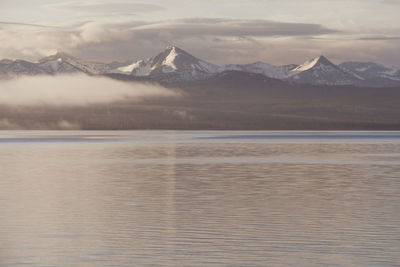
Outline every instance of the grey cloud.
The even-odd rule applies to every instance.
[[[318,24],[294,23],[279,22],[267,20],[241,20],[219,19],[212,19],[197,18],[193,19],[186,19],[156,23],[140,27],[134,28],[133,32],[137,34],[142,34],[143,36],[156,35],[163,37],[180,38],[200,36],[246,36],[259,37],[282,36],[295,36],[318,35],[337,33],[337,30],[330,29]]]
[[[4,21],[0,21],[1,26],[2,25],[11,26],[26,26],[30,27],[45,28],[57,28],[59,27],[46,25],[36,24],[26,23],[14,22]]]
[[[400,40],[400,36],[370,36],[368,37],[364,37],[357,39],[360,40],[368,40],[373,41],[390,40]]]
[[[122,54],[124,50],[130,57],[130,59],[139,59],[152,56],[166,46],[173,44],[187,48],[200,56],[205,55],[204,59],[213,61],[217,63],[222,63],[223,59],[217,60],[226,55],[228,48],[234,46],[238,43],[251,43],[258,50],[263,49],[263,45],[260,39],[267,38],[294,37],[322,35],[337,33],[337,30],[327,28],[317,24],[291,23],[278,22],[266,20],[249,20],[213,19],[195,18],[193,19],[188,19],[165,21],[150,23],[134,26],[127,26],[129,29],[124,36],[131,36],[123,43],[119,42],[117,46],[121,49],[118,53]],[[115,56],[116,52],[112,50],[113,44],[109,42],[98,45],[94,43],[84,45],[84,52],[80,49],[81,55],[91,55],[96,58],[102,54],[101,49],[105,48]],[[222,49],[222,54],[210,56],[210,49],[205,49],[209,52],[203,53],[205,47],[214,48],[221,45],[226,46],[226,50]],[[214,40],[219,40],[219,43]]]
[[[399,64],[400,58],[397,52],[400,48],[399,35],[396,29],[384,33],[371,30],[367,32],[343,32],[316,24],[291,23],[263,20],[241,20],[197,18],[156,22],[130,21],[123,23],[107,23],[92,21],[79,24],[61,30],[18,27],[18,31],[4,30],[0,29],[0,58],[4,57],[36,59],[44,55],[48,55],[58,50],[64,51],[79,57],[96,60],[135,60],[147,58],[153,56],[169,45],[177,45],[198,57],[217,64],[234,63],[248,63],[260,60],[274,64],[302,63],[306,59],[322,54],[337,62],[345,60],[369,60],[389,64]]]
[[[112,58],[127,59],[138,59],[150,57],[168,45],[174,44],[179,46],[186,47],[195,53],[198,51],[200,56],[205,47],[217,47],[215,40],[221,41],[218,45],[223,45],[228,47],[232,47],[234,43],[251,43],[258,50],[263,49],[263,45],[260,39],[271,37],[276,38],[302,37],[337,33],[337,30],[327,28],[317,24],[291,23],[279,22],[267,20],[245,20],[192,18],[179,20],[163,21],[152,23],[139,22],[116,25],[98,28],[94,25],[82,28],[79,34],[80,40],[86,40],[76,49],[80,56],[87,56],[98,59],[107,54]],[[210,58],[213,60],[227,54],[223,50],[220,56]],[[207,54],[203,59],[210,60]],[[119,50],[114,50],[117,45]],[[103,40],[103,42],[99,42],[95,40]],[[121,38],[125,38],[121,43]],[[120,57],[125,54],[125,58]]]
[[[157,50],[162,49],[165,45],[202,41],[205,45],[210,39],[221,38],[225,39],[230,38],[253,43],[261,47],[258,39],[266,37],[293,37],[323,35],[337,33],[337,30],[330,29],[317,24],[289,23],[264,20],[242,20],[193,18],[195,19],[187,19],[155,22],[131,21],[123,23],[110,23],[91,21],[57,29],[39,29],[35,32],[31,29],[18,28],[18,30],[11,29],[0,31],[0,39],[5,38],[7,42],[0,43],[0,51],[14,57],[20,52],[30,59],[39,55],[47,55],[57,50],[62,50],[85,57],[92,57],[96,59],[103,59],[120,58],[123,54],[130,59],[140,58],[144,55],[149,56]]]
[[[50,7],[56,8],[67,9],[76,11],[80,12],[95,13],[108,13],[106,14],[115,13],[122,13],[124,14],[133,12],[136,13],[144,13],[148,12],[161,11],[165,9],[160,6],[152,4],[140,3],[128,3],[124,2],[104,3],[93,3],[71,2],[67,2],[65,3],[59,3],[50,5]]]

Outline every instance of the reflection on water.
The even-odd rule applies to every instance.
[[[399,266],[400,257],[400,133],[362,133],[361,137],[353,137],[359,133],[306,133],[307,138],[292,136],[300,133],[280,133],[211,132],[5,132],[0,135],[0,266],[301,266]],[[329,135],[342,134],[342,139]]]

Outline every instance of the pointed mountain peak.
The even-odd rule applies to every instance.
[[[317,63],[326,64],[334,64],[323,55],[320,55],[320,56],[316,58],[317,62]]]
[[[123,69],[119,68],[117,71],[129,72],[135,76],[146,76],[165,81],[192,80],[200,79],[200,78],[208,76],[219,71],[219,66],[203,61],[197,58],[178,47],[174,46],[169,46],[156,56],[143,61],[137,61]]]
[[[162,52],[155,57],[156,58],[151,59],[152,63],[152,68],[154,69],[156,67],[161,66],[165,66],[171,69],[172,70],[182,69],[186,69],[192,64],[196,64],[200,61],[199,60],[185,51],[175,46],[169,46]]]
[[[318,65],[331,65],[335,66],[333,63],[328,60],[325,56],[321,55],[319,56],[306,62],[293,69],[293,71],[305,71],[313,68]]]
[[[176,59],[179,55],[180,58],[181,56],[188,57],[193,57],[192,55],[180,48],[176,46],[168,46],[163,52],[158,55],[167,59],[168,57],[168,61],[172,61]]]

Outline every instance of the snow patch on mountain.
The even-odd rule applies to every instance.
[[[301,65],[300,65],[292,70],[292,73],[306,71],[311,69],[315,67],[328,66],[331,64],[324,65],[323,63],[318,66],[316,65],[322,60],[322,56],[315,58],[308,61],[307,61]]]
[[[163,70],[167,72],[171,72],[175,70],[177,70],[177,68],[175,65],[175,60],[178,56],[178,54],[176,50],[176,47],[172,47],[170,50],[170,52],[163,62],[162,65],[164,66]],[[169,70],[170,69],[172,70]]]

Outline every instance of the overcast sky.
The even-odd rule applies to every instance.
[[[153,56],[169,45],[176,45],[198,57],[217,64],[230,63],[247,63],[259,61],[275,64],[301,63],[310,58],[323,54],[336,63],[349,60],[374,61],[389,65],[400,66],[400,0],[153,0],[141,1],[129,0],[83,0],[79,1],[59,0],[0,0],[0,58],[21,58],[33,60],[62,50],[76,56],[96,60],[128,60],[145,58]]]

